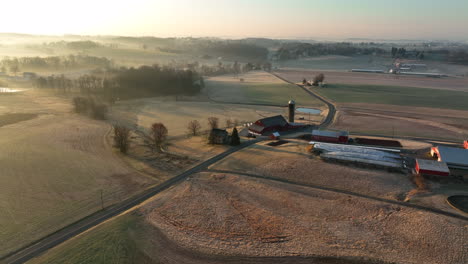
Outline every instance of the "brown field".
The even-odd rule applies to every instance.
[[[434,139],[445,139],[461,141],[468,137],[468,111],[419,107],[385,105],[379,104],[348,103],[339,105],[339,110],[332,127],[336,129],[343,129],[353,132],[377,134],[397,137],[401,136],[424,137]]]
[[[399,263],[462,263],[467,260],[463,245],[466,231],[465,222],[407,208],[384,204],[350,196],[262,180],[253,180],[234,174],[202,173],[160,195],[142,209],[148,220],[166,236],[185,248],[207,254],[251,256],[310,256],[361,257]]]
[[[435,78],[397,75],[387,74],[361,73],[356,72],[336,71],[331,71],[327,70],[323,71],[319,70],[291,69],[283,68],[276,71],[278,74],[287,79],[294,82],[301,82],[304,77],[310,80],[316,75],[320,73],[325,74],[325,83],[352,84],[357,84],[378,85],[391,86],[414,87],[461,91],[468,91],[468,77],[457,77]]]
[[[30,120],[18,119],[0,128],[0,239],[1,243],[0,256],[28,243],[101,209],[100,193],[102,189],[104,206],[107,206],[130,196],[154,184],[157,180],[141,175],[130,168],[117,157],[105,138],[111,127],[104,122],[96,121],[71,113],[71,105],[67,102],[55,97],[33,91],[14,95],[0,96],[1,105],[0,114],[9,115],[38,116]]]

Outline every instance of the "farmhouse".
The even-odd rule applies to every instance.
[[[319,130],[313,130],[312,133],[312,140],[317,141],[333,143],[348,143],[349,133],[345,131],[339,131]]]
[[[441,162],[433,160],[416,159],[415,169],[418,174],[430,175],[441,176],[449,176],[450,174],[449,168],[445,162]]]
[[[431,155],[438,158],[438,161],[443,162],[447,164],[449,168],[460,169],[468,170],[468,149],[459,148],[442,146],[436,146],[431,149]]]
[[[212,144],[225,144],[229,143],[229,136],[227,131],[222,129],[212,129],[209,136],[209,143]]]
[[[258,135],[262,135],[274,132],[288,130],[289,126],[289,124],[286,120],[282,115],[276,115],[278,116],[269,117],[258,120],[253,124],[249,127],[249,131],[254,134]]]

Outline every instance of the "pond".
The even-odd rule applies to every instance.
[[[16,89],[8,88],[0,87],[0,93],[11,93],[20,92],[24,90]]]
[[[308,114],[320,114],[321,112],[321,110],[312,108],[297,108],[296,111],[297,112]]]

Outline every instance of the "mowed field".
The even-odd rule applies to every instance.
[[[33,91],[18,94],[0,95],[0,119],[8,120],[8,123],[0,127],[0,245],[0,256],[27,244],[92,213],[101,209],[101,190],[103,197],[103,204],[107,206],[126,198],[158,182],[158,180],[141,175],[128,168],[115,154],[105,138],[111,127],[104,122],[96,121],[71,113],[72,108],[68,101]],[[12,117],[33,117],[28,120],[20,118],[13,121]]]
[[[231,75],[226,75],[207,78],[206,82],[206,93],[210,99],[217,102],[260,104],[279,105],[285,106],[291,98],[296,101],[297,106],[302,106],[322,108],[324,104],[308,94],[300,88],[294,85],[287,83],[264,71],[255,71],[237,76]],[[241,83],[240,79],[244,79]]]

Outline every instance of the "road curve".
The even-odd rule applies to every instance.
[[[136,206],[185,179],[192,174],[205,170],[211,165],[235,152],[261,141],[261,139],[248,141],[237,147],[233,147],[222,153],[205,161],[198,165],[168,180],[161,184],[151,188],[135,196],[113,206],[108,207],[74,223],[24,247],[8,254],[4,256],[0,257],[0,263],[11,264],[23,263],[35,257],[77,235],[107,220]]]
[[[328,109],[329,109],[328,114],[326,117],[319,126],[319,127],[324,128],[332,124],[333,121],[336,113],[336,109],[335,105],[320,95],[308,89],[302,85],[297,84],[286,79],[273,72],[270,72],[272,75],[283,81],[299,87],[305,91],[305,92],[321,101],[327,105]]]

